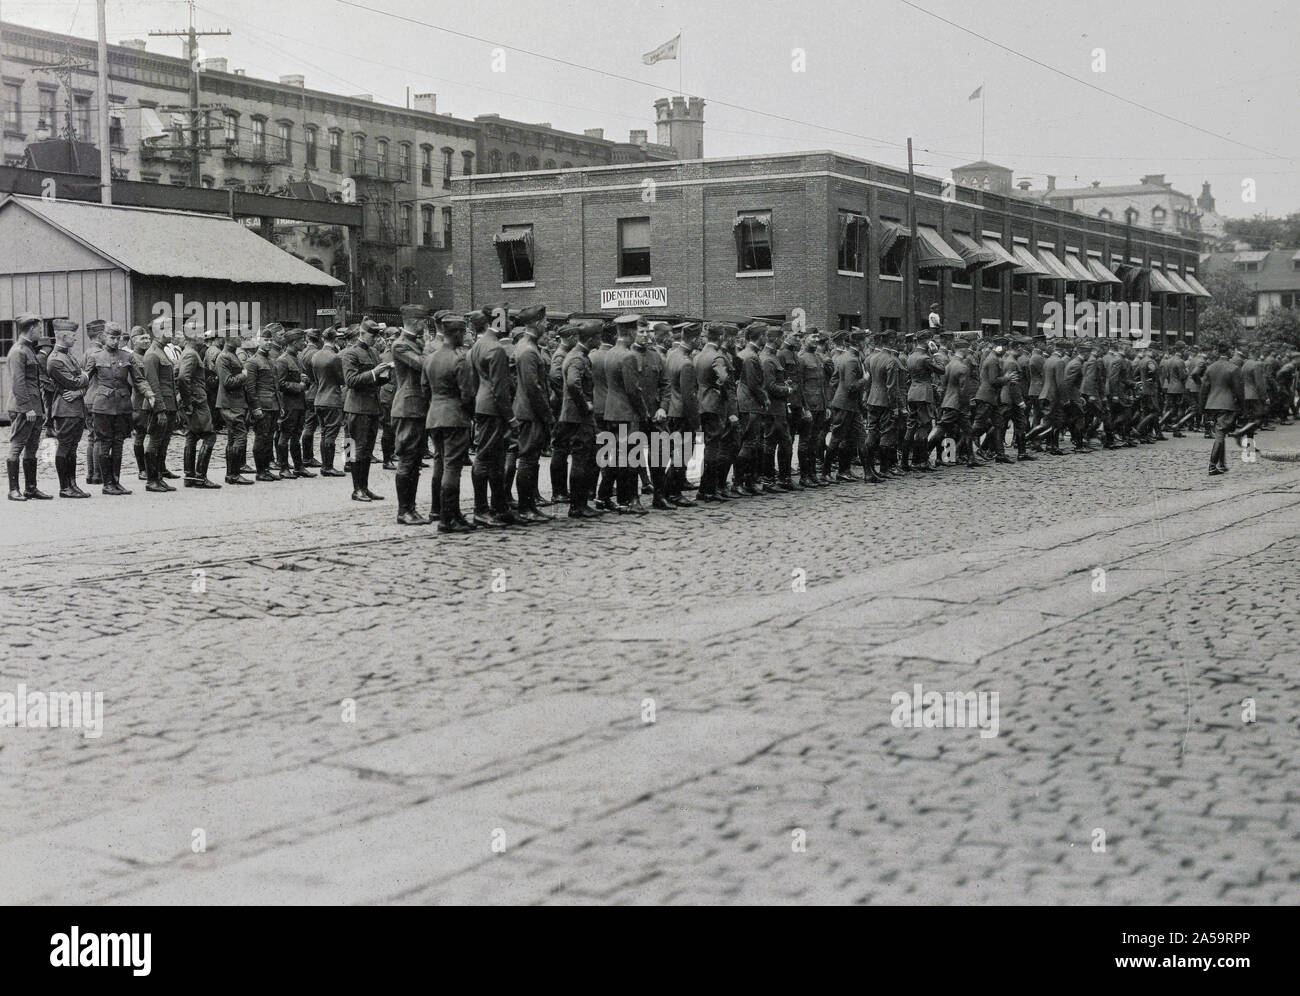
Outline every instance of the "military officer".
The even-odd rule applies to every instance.
[[[98,446],[93,417],[87,407],[85,434],[87,441],[86,468],[86,483],[91,484],[103,484],[104,480],[98,464]],[[86,324],[87,345],[82,360],[83,373],[90,357],[104,347],[106,319],[94,319]],[[89,405],[89,397],[85,403]]]
[[[564,389],[556,436],[563,441],[572,461],[572,468],[569,484],[569,517],[578,519],[597,518],[602,513],[589,504],[595,493],[596,481],[596,427],[594,385],[591,356],[601,344],[605,323],[598,318],[564,326],[560,333],[567,346],[562,371]]]
[[[89,494],[76,485],[76,466],[79,443],[85,427],[86,413],[84,399],[89,379],[71,353],[71,349],[77,338],[78,323],[65,319],[55,319],[52,324],[56,344],[46,362],[47,373],[55,388],[52,397],[49,422],[53,436],[58,441],[54,460],[60,484],[59,497],[64,498],[89,498]]]
[[[8,353],[10,438],[7,466],[9,482],[9,500],[20,501],[31,499],[47,500],[52,497],[37,489],[37,462],[36,455],[46,411],[40,388],[41,377],[36,348],[42,332],[42,320],[34,314],[24,313],[15,318],[17,340]],[[25,489],[19,487],[20,465],[25,481]]]
[[[319,426],[315,399],[317,387],[314,370],[311,361],[317,351],[321,348],[323,339],[321,330],[312,328],[305,330],[305,342],[297,358],[305,378],[304,398],[305,411],[300,443],[304,467],[312,469],[322,468],[322,462],[316,459],[314,446],[315,434]]]
[[[617,341],[606,358],[606,383],[605,414],[608,430],[620,443],[615,452],[615,480],[617,504],[611,509],[607,502],[599,506],[623,514],[645,514],[649,511],[640,502],[637,492],[639,463],[645,456],[644,451],[632,442],[634,433],[649,430],[649,414],[646,410],[641,385],[641,355],[633,348],[642,323],[639,315],[625,314],[615,319]]]
[[[265,327],[245,365],[253,412],[250,428],[253,435],[252,453],[254,460],[255,480],[259,482],[272,482],[282,480],[281,476],[271,470],[275,433],[280,411],[280,402],[276,384],[275,362],[272,356],[272,336],[283,334],[283,327],[277,322]]]
[[[427,432],[428,401],[423,381],[424,341],[429,315],[428,309],[418,304],[408,304],[401,307],[402,329],[390,347],[389,355],[393,364],[393,388],[390,411],[394,434],[394,454],[396,462],[397,522],[404,525],[427,525],[431,520],[417,511],[419,473]]]
[[[755,321],[746,327],[744,346],[737,351],[740,368],[738,387],[738,401],[740,418],[739,433],[739,452],[736,464],[739,490],[747,495],[754,496],[775,491],[773,486],[763,484],[761,477],[764,429],[770,406],[770,400],[765,389],[762,365],[759,353],[766,333],[766,324]]]
[[[799,433],[799,449],[800,483],[805,487],[821,487],[829,484],[828,467],[824,462],[825,441],[829,400],[827,362],[819,350],[823,338],[818,331],[810,331],[797,355],[800,401],[804,414],[804,420]]]
[[[609,430],[605,419],[606,373],[606,361],[608,353],[613,349],[616,339],[616,332],[612,323],[606,323],[602,331],[599,347],[589,352],[592,368],[594,407],[594,415],[598,434]],[[611,512],[615,507],[613,499],[616,476],[616,467],[598,467],[598,479],[596,493],[596,507]]]
[[[151,341],[142,361],[146,378],[154,398],[154,404],[149,413],[144,449],[147,479],[146,491],[164,493],[177,490],[164,480],[163,472],[170,438],[177,423],[178,411],[175,378],[175,363],[168,347],[172,345],[174,330],[170,318],[158,317],[151,324]]]
[[[931,448],[939,445],[944,438],[951,438],[956,442],[958,456],[965,453],[968,467],[982,467],[984,462],[977,458],[965,398],[970,371],[967,361],[967,347],[963,344],[955,347],[950,360],[945,370],[941,387],[940,418],[930,437]]]
[[[649,437],[664,430],[667,424],[667,410],[669,402],[669,391],[665,356],[662,347],[664,340],[671,335],[671,326],[663,322],[640,326],[633,344],[640,368],[638,382],[643,407],[649,420],[641,429]],[[670,510],[677,507],[665,500],[667,469],[658,458],[661,446],[650,446],[646,459],[638,469],[638,473],[643,479],[648,476],[653,492],[652,507],[661,510]]]
[[[551,521],[551,516],[541,512],[536,500],[538,485],[540,455],[550,437],[553,417],[547,390],[547,364],[539,350],[537,343],[545,328],[546,314],[545,305],[522,309],[518,316],[520,332],[515,344],[514,356],[517,385],[512,409],[517,428],[517,460],[518,516],[524,523],[542,523]]]
[[[832,360],[833,369],[831,389],[830,414],[831,436],[827,454],[827,475],[838,460],[838,472],[834,480],[840,482],[851,482],[859,479],[851,471],[852,459],[861,451],[865,457],[865,427],[860,414],[864,389],[867,385],[862,362],[857,348],[865,338],[865,333],[860,330],[841,330],[831,335],[831,341],[835,350]],[[864,469],[871,461],[865,460]]]
[[[1033,461],[1038,459],[1028,451],[1026,443],[1028,428],[1022,378],[1023,372],[1021,352],[1029,340],[1025,337],[1015,336],[1011,340],[1002,360],[1002,384],[999,395],[1000,421],[1003,426],[1010,424],[1013,428],[1013,440],[1017,453],[1017,461]]]
[[[570,332],[567,338],[557,332],[558,342],[550,354],[548,366],[548,398],[555,421],[552,428],[551,455],[549,470],[552,504],[570,500],[569,489],[569,465],[570,455],[564,443],[558,437],[562,435],[558,419],[562,407],[564,391],[563,364],[568,351],[577,337],[576,332]],[[563,323],[559,331],[569,327]]]
[[[152,391],[140,373],[133,354],[123,348],[123,330],[117,323],[109,322],[105,324],[103,348],[88,355],[85,367],[88,379],[87,397],[96,427],[96,438],[99,449],[98,463],[103,481],[101,493],[112,496],[128,495],[132,492],[122,486],[120,478],[124,441],[131,434],[134,397],[139,392],[144,402],[152,402]]]
[[[1226,452],[1226,436],[1232,429],[1245,403],[1245,393],[1242,373],[1239,367],[1230,360],[1226,348],[1221,348],[1216,359],[1206,367],[1200,390],[1201,402],[1207,418],[1214,422],[1214,440],[1210,455],[1209,476],[1215,476],[1227,473]]]
[[[380,500],[384,497],[369,490],[369,477],[375,441],[383,411],[379,396],[380,389],[391,377],[394,364],[392,360],[381,360],[376,350],[378,342],[382,339],[385,326],[368,318],[361,322],[354,342],[340,353],[340,364],[346,389],[344,404],[344,416],[351,447],[352,500],[363,502]]]
[[[473,520],[476,526],[492,528],[520,525],[524,522],[511,507],[505,485],[505,459],[510,425],[513,420],[513,401],[511,395],[510,357],[500,339],[505,333],[503,307],[494,309],[487,306],[481,310],[482,331],[469,351],[469,362],[477,383],[473,437],[475,450],[471,473],[475,505]]]
[[[177,386],[179,398],[179,409],[186,426],[184,457],[184,484],[186,488],[216,489],[222,487],[207,478],[208,467],[215,444],[216,435],[207,389],[207,372],[204,360],[204,333],[198,325],[187,323],[183,328],[185,343],[177,369]]]
[[[240,475],[248,452],[247,437],[249,426],[250,412],[254,420],[261,418],[262,414],[255,403],[251,388],[251,380],[238,356],[241,338],[235,331],[227,328],[222,350],[216,359],[217,382],[216,405],[221,414],[227,431],[225,484],[250,485],[254,483]]]
[[[321,477],[347,477],[347,472],[334,467],[337,440],[344,420],[343,404],[345,388],[342,367],[338,350],[338,333],[333,327],[323,330],[321,346],[311,355],[311,375],[314,391],[315,420],[321,431]]]
[[[980,443],[981,449],[987,451],[991,442],[993,458],[1000,463],[1012,463],[1005,451],[1005,433],[1006,425],[1002,418],[1001,403],[1001,392],[1004,382],[1002,355],[1008,342],[1006,336],[994,336],[991,341],[991,347],[980,361],[978,369],[978,385],[975,397],[975,419],[971,430]]]
[[[683,495],[687,485],[687,467],[693,454],[696,434],[699,430],[699,401],[696,372],[693,355],[699,341],[700,327],[699,323],[683,323],[676,328],[679,337],[668,351],[665,361],[665,372],[669,390],[667,413],[669,430],[681,444],[674,451],[673,465],[667,473],[665,501],[678,507],[694,507],[698,502]]]
[[[727,437],[732,425],[729,418],[726,386],[730,379],[730,371],[722,352],[721,345],[725,329],[723,323],[709,323],[704,331],[705,343],[693,360],[697,393],[697,404],[704,441],[703,467],[696,499],[703,502],[727,501],[726,486],[726,469],[728,457]]]
[[[275,382],[281,405],[276,437],[277,461],[281,468],[281,476],[286,479],[316,477],[314,473],[306,468],[301,443],[307,405],[306,393],[310,382],[302,366],[300,355],[306,334],[304,330],[285,331],[282,336],[283,350],[274,363]]]
[[[477,527],[465,519],[460,506],[460,483],[470,444],[477,392],[477,385],[468,355],[462,348],[466,326],[463,319],[444,310],[435,317],[437,347],[422,358],[421,384],[428,398],[425,426],[431,438],[433,455],[431,511],[438,521],[437,530],[440,534],[459,534],[473,531]]]

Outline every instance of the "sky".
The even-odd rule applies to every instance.
[[[202,52],[264,79],[301,72],[309,87],[404,104],[407,92],[437,92],[438,111],[468,118],[485,112],[577,131],[601,126],[607,138],[626,140],[630,129],[654,130],[653,99],[682,91],[705,98],[705,156],[829,149],[905,167],[907,137],[914,139],[918,172],[945,178],[952,167],[981,158],[981,109],[984,115],[983,155],[1041,187],[1052,173],[1059,187],[1135,183],[1146,173],[1163,173],[1175,188],[1196,196],[1209,180],[1221,215],[1239,217],[1300,211],[1300,61],[1295,54],[1300,5],[1262,0],[1089,0],[1085,3],[1002,0],[691,0],[479,0],[457,4],[412,0],[203,0],[195,6],[198,28],[229,28],[232,36],[201,39]],[[189,10],[184,0],[107,0],[109,42],[188,26]],[[9,21],[94,37],[95,0],[0,0],[0,16]],[[645,66],[640,56],[681,32],[681,59]],[[181,55],[181,39],[152,38],[149,50]],[[983,99],[968,99],[982,85]]]

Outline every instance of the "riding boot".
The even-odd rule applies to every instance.
[[[40,491],[37,486],[37,460],[33,458],[24,458],[22,462],[26,486],[24,493],[28,499],[48,500],[52,497]]]

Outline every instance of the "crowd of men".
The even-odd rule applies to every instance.
[[[77,483],[78,443],[87,434],[86,479],[108,495],[128,495],[120,476],[128,438],[146,492],[173,492],[166,454],[174,432],[184,432],[183,486],[220,488],[207,477],[218,430],[226,431],[224,484],[239,486],[318,476],[351,477],[353,501],[382,500],[369,484],[376,441],[385,468],[396,471],[397,522],[453,533],[550,521],[542,507],[567,503],[570,518],[647,513],[641,494],[663,511],[760,495],[937,471],[952,463],[975,467],[1062,455],[1066,434],[1075,453],[1151,444],[1196,428],[1213,440],[1209,473],[1226,473],[1226,437],[1241,440],[1297,416],[1297,353],[1196,352],[1103,339],[1002,336],[979,339],[933,327],[913,334],[848,329],[827,334],[790,324],[649,320],[642,317],[551,319],[541,305],[512,312],[504,305],[461,314],[404,306],[400,328],[370,320],[326,329],[207,330],[162,319],[127,333],[114,322],[89,322],[85,355],[77,356],[78,324],[55,319],[50,340],[38,315],[17,316],[18,339],[8,356],[11,433],[7,464],[10,501],[47,499],[37,485],[37,449],[43,433],[52,440],[61,498],[90,497]],[[694,444],[676,445],[667,464],[647,458],[646,440],[658,432],[704,443],[699,483],[686,480]],[[417,510],[419,478],[431,460],[430,515]],[[640,442],[598,466],[597,447],[631,438]],[[468,462],[473,493],[472,515],[462,511],[460,485]],[[550,453],[550,500],[539,489],[540,457]]]

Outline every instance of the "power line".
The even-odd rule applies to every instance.
[[[897,0],[902,4],[970,35],[1044,69],[1122,102],[1172,122],[1229,143],[1263,153],[1270,157],[1287,161],[1292,160],[1271,151],[1234,139],[1158,110],[1071,74],[922,7],[910,0]]]

